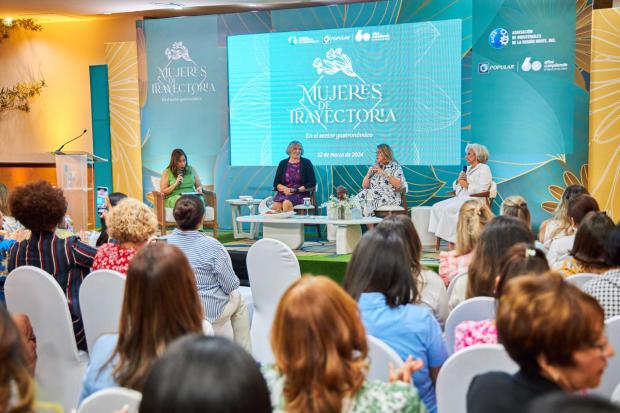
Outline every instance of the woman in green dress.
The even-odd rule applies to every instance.
[[[195,192],[202,193],[202,186],[198,175],[194,168],[187,163],[187,156],[183,150],[177,148],[172,151],[169,165],[163,172],[161,177],[160,192],[164,194],[165,198],[165,208],[173,208],[176,202],[183,193],[190,193]]]

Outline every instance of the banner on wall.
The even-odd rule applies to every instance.
[[[225,50],[218,46],[218,33],[217,16],[200,16],[200,17],[148,20],[144,21],[144,31],[146,42],[148,83],[146,104],[142,109],[142,157],[145,177],[159,176],[168,163],[172,148],[182,148],[188,155],[188,162],[195,167],[204,185],[213,183],[213,167],[220,148],[222,129],[222,117],[226,116],[226,108],[220,104],[226,92],[225,56]]]
[[[575,1],[556,0],[539,7],[536,1],[509,0],[490,2],[473,2],[474,32],[478,37],[473,48],[473,74],[474,119],[476,140],[488,142],[496,156],[510,155],[533,161],[549,154],[566,154],[572,152],[573,122],[575,99],[573,86],[574,80],[575,45]]]

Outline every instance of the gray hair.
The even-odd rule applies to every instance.
[[[295,146],[299,146],[301,149],[301,155],[305,154],[304,153],[303,145],[302,145],[300,141],[294,140],[288,144],[288,145],[286,149],[286,154],[290,156],[292,148]]]
[[[466,152],[470,149],[474,152],[477,161],[481,163],[485,163],[488,161],[489,157],[489,153],[486,147],[483,145],[475,143],[471,143],[466,146],[465,152]]]

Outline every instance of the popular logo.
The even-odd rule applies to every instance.
[[[535,71],[539,71],[542,67],[542,63],[539,61],[531,61],[531,57],[526,57],[523,62],[521,66],[521,70],[525,72],[527,72],[531,70]]]
[[[488,63],[479,63],[478,66],[478,72],[482,74],[484,74],[488,73],[489,69],[489,67]]]
[[[508,45],[510,38],[509,34],[507,30],[503,28],[497,28],[491,32],[488,39],[490,46],[495,49],[501,49]]]

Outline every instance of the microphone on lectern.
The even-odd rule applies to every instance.
[[[87,129],[84,129],[81,134],[80,134],[76,137],[69,140],[61,145],[57,150],[52,153],[56,154],[62,154],[62,149],[68,144],[76,140],[84,135],[87,131]]]

